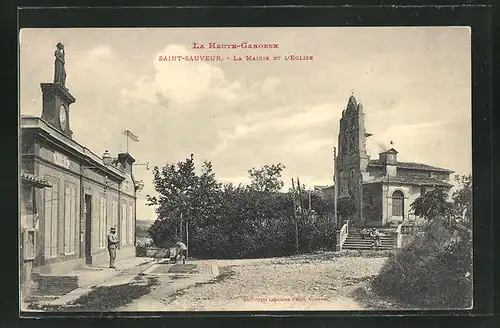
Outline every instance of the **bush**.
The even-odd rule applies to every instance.
[[[379,275],[373,282],[374,289],[381,294],[394,297],[405,303],[424,308],[470,308],[472,304],[472,280],[471,276],[472,264],[472,181],[470,176],[456,176],[455,181],[461,186],[452,193],[452,201],[447,201],[447,194],[444,190],[436,189],[418,197],[411,206],[416,215],[422,216],[426,222],[422,231],[418,233],[412,242],[398,251],[395,255],[390,258]]]
[[[154,245],[150,242],[151,243],[141,243],[136,245],[136,257],[146,257],[147,251],[148,248]]]
[[[470,273],[472,263],[471,252],[471,242],[470,238],[453,239],[453,233],[446,229],[435,224],[428,224],[424,230],[409,244],[391,256],[379,275],[374,280],[372,284],[375,290],[382,295],[394,297],[400,301],[413,306],[427,308],[467,308],[471,306],[472,294],[472,283]]]

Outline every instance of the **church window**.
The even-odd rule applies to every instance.
[[[342,141],[342,153],[344,153],[348,151],[348,145],[347,138],[343,138]]]
[[[349,143],[350,152],[354,153],[356,148],[355,145],[355,137],[353,136],[351,136],[349,142]]]
[[[399,190],[397,190],[393,192],[392,197],[392,215],[395,216],[403,216],[404,208],[404,197],[403,193]]]

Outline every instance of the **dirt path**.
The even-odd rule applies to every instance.
[[[150,293],[119,309],[119,311],[241,311],[306,310],[356,310],[371,309],[368,305],[358,300],[354,295],[354,291],[368,279],[376,276],[387,258],[342,257],[330,258],[310,255],[288,258],[245,260],[216,260],[222,274],[214,281],[211,277],[191,275],[183,277],[162,276],[158,278],[158,283]]]

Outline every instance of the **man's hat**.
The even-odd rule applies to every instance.
[[[113,227],[111,227],[110,231],[115,231],[117,230]]]

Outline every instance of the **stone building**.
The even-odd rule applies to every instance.
[[[352,198],[357,209],[352,219],[360,225],[373,226],[380,226],[399,223],[405,220],[411,221],[416,218],[409,208],[412,202],[425,192],[437,187],[441,187],[449,190],[452,186],[449,182],[450,174],[455,173],[448,169],[436,167],[425,164],[409,162],[400,162],[397,158],[398,153],[396,149],[392,148],[380,153],[378,159],[370,159],[366,147],[366,139],[372,135],[366,132],[365,125],[365,117],[362,104],[357,102],[354,95],[350,95],[346,109],[342,111],[338,140],[339,153],[336,159],[336,170],[335,174],[339,199],[346,198]]]
[[[21,180],[20,194],[21,216],[21,291],[25,293],[30,282],[37,279],[42,275],[57,275],[85,265],[104,263],[108,261],[107,242],[107,234],[111,227],[116,227],[120,242],[117,260],[135,257],[136,192],[138,185],[133,176],[132,166],[135,160],[129,153],[122,153],[113,159],[107,150],[101,158],[73,138],[73,133],[70,128],[70,105],[76,101],[64,84],[66,76],[63,65],[56,60],[56,75],[53,83],[42,83],[43,105],[41,117],[29,116],[21,116],[20,126]]]

